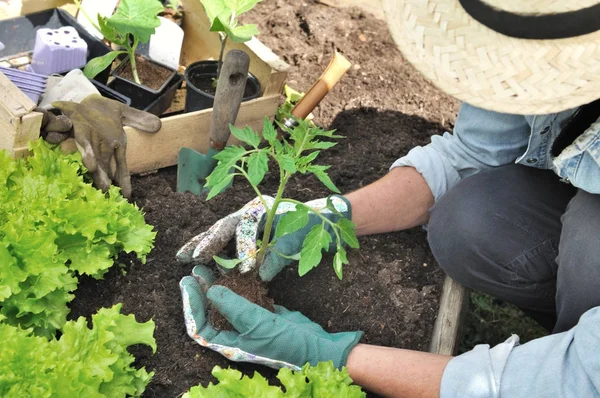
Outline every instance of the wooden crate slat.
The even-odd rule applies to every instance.
[[[212,116],[212,110],[204,110],[162,119],[163,125],[160,131],[154,135],[138,131],[132,128],[126,128],[128,140],[127,149],[127,161],[130,172],[134,174],[154,170],[165,167],[177,165],[177,156],[180,148],[185,147],[192,148],[202,153],[208,153],[208,137]],[[263,97],[244,103],[239,112],[235,126],[242,127],[249,124],[253,129],[262,131],[263,118],[256,115],[274,115],[281,98],[277,96]],[[236,140],[232,137],[228,143],[236,143]]]

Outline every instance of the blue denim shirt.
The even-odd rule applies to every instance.
[[[531,116],[504,114],[480,109],[464,103],[459,110],[453,134],[447,133],[441,136],[433,136],[430,144],[423,147],[415,147],[405,156],[397,160],[391,167],[408,166],[415,167],[424,177],[432,191],[436,200],[463,178],[489,168],[515,163],[543,169],[552,169],[566,182],[591,193],[600,193],[600,122],[596,122],[589,128],[571,145],[554,158],[551,154],[551,147],[566,121],[577,109],[572,109],[555,114]]]
[[[572,144],[566,148],[554,159],[551,154],[551,146],[567,119],[574,113],[574,109],[555,114],[536,116],[509,115],[486,111],[463,103],[460,109],[453,134],[447,133],[441,136],[433,136],[430,144],[412,149],[407,155],[397,160],[391,167],[414,166],[425,178],[436,200],[462,179],[483,170],[516,162],[527,166],[554,170],[563,180],[591,193],[600,193],[600,122],[594,123]],[[441,385],[441,397],[481,398],[486,397],[600,397],[600,306],[587,311],[570,331],[541,338],[522,345],[518,345],[518,336],[513,336],[503,343],[491,348],[487,345],[476,346],[473,350],[452,359],[445,368]]]

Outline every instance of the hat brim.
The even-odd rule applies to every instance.
[[[381,0],[389,28],[396,43],[403,55],[413,66],[442,91],[474,106],[503,113],[524,114],[548,114],[576,107],[600,98],[600,31],[567,39],[543,40],[528,40],[509,37],[496,32],[479,23],[466,13],[457,0]]]

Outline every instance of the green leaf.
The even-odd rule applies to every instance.
[[[223,0],[200,0],[204,8],[209,20],[212,24],[215,18],[219,15],[228,10]]]
[[[206,200],[209,200],[219,194],[228,187],[232,180],[234,176],[233,174],[229,174],[217,182],[212,185],[210,190],[207,196]],[[208,183],[204,186],[208,187]]]
[[[337,187],[334,184],[326,172],[326,170],[330,168],[330,166],[316,165],[310,165],[307,169],[308,171],[313,173],[324,185],[332,191],[336,193],[341,193]]]
[[[260,143],[260,136],[255,132],[248,125],[244,129],[240,129],[230,124],[230,130],[233,135],[241,141],[246,143],[256,149]]]
[[[328,250],[330,244],[332,240],[330,233],[325,230],[323,224],[316,224],[310,231],[305,238],[301,252],[301,258],[299,264],[299,275],[302,276],[319,264],[322,258],[322,250]]]
[[[312,141],[310,145],[310,149],[328,149],[337,145],[337,143],[336,142],[324,141]]]
[[[225,259],[217,256],[213,256],[213,258],[217,264],[226,269],[231,269],[235,268],[236,265],[243,261],[242,259]]]
[[[233,29],[229,29],[226,25],[226,32],[231,41],[237,43],[241,43],[246,42],[252,39],[252,37],[259,34],[256,24],[245,24],[247,25],[237,26]]]
[[[297,206],[296,210],[287,212],[279,218],[276,229],[275,234],[275,238],[280,237],[284,235],[292,233],[304,227],[308,223],[309,219],[308,209],[303,206]]]
[[[231,16],[231,11],[225,10],[216,16],[212,21],[209,31],[216,32],[226,32],[230,31],[234,28],[228,24]]]
[[[340,234],[343,241],[347,243],[350,247],[354,249],[358,249],[359,245],[356,236],[355,226],[354,223],[346,218],[341,218],[335,224],[340,230]]]
[[[231,10],[235,12],[238,16],[252,9],[257,3],[262,0],[224,0],[224,4]]]
[[[294,158],[289,155],[279,155],[278,158],[280,165],[281,168],[289,173],[293,174],[297,171],[295,163]]]
[[[118,55],[126,53],[125,51],[112,51],[104,55],[92,59],[84,66],[84,74],[87,78],[92,79],[111,65],[111,64]]]
[[[348,263],[347,257],[345,249],[341,246],[337,246],[337,251],[335,255],[333,260],[333,264],[334,270],[339,279],[342,280],[343,274],[343,265]]]
[[[212,158],[218,160],[217,166],[213,170],[211,174],[207,177],[205,187],[209,188],[215,185],[220,184],[222,180],[232,173],[232,169],[240,159],[241,159],[248,153],[242,146],[228,146]]]
[[[107,20],[108,25],[112,26],[122,35],[126,35],[130,34],[144,44],[150,40],[151,35],[155,33],[155,28],[160,25],[159,13],[165,11],[162,3],[158,0],[121,0],[116,12]]]
[[[252,153],[249,158],[248,163],[248,175],[250,183],[255,186],[258,186],[263,179],[265,175],[268,170],[268,158],[267,154],[265,150],[260,150],[262,151]]]
[[[263,132],[263,137],[272,147],[277,139],[277,132],[271,121],[270,121],[268,117],[265,117],[264,121]]]

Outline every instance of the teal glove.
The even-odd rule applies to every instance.
[[[340,368],[346,364],[349,353],[362,337],[363,332],[328,333],[317,324],[311,321],[299,312],[293,312],[276,305],[274,313],[252,303],[223,286],[210,287],[214,281],[214,274],[207,267],[200,265],[193,269],[192,276],[184,277],[180,282],[186,326],[188,335],[201,345],[218,352],[233,361],[247,362],[261,364],[277,369],[284,367],[299,370],[307,362],[315,366],[318,362],[332,360],[336,367]],[[209,301],[236,329],[232,331],[219,331],[209,324],[207,318],[207,305]]]
[[[238,211],[218,221],[206,231],[189,240],[177,253],[177,259],[183,263],[206,264],[222,251],[231,239],[235,237],[238,257],[243,260],[239,266],[240,273],[244,273],[254,268],[256,263],[257,239],[262,239],[263,226],[265,219],[265,208],[257,197]],[[274,249],[267,252],[265,260],[259,269],[260,278],[264,281],[270,281],[285,267],[290,264],[292,260],[279,255],[290,256],[300,252],[304,239],[313,226],[322,222],[321,218],[314,214],[310,213],[308,223],[302,228],[292,233],[280,237],[275,244]],[[327,208],[327,197],[307,202],[306,204],[333,222],[337,222],[341,216]],[[331,202],[339,214],[346,218],[351,219],[351,204],[345,197],[338,195],[331,195]],[[296,204],[285,202],[279,205],[277,211],[274,222],[273,231],[275,231],[279,220],[286,213],[296,209]],[[270,206],[275,200],[268,196],[262,196]],[[332,236],[331,250],[335,247],[335,236]],[[327,231],[332,234],[331,227],[326,225]]]

